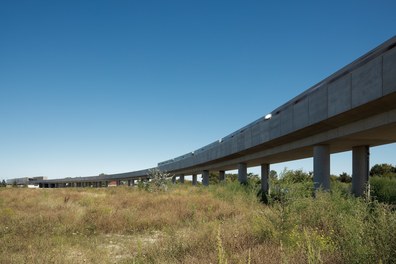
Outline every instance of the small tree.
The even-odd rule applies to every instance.
[[[372,176],[376,175],[378,176],[382,176],[386,174],[392,173],[396,173],[396,168],[390,164],[382,163],[384,164],[377,164],[372,167],[370,171],[370,175]]]
[[[269,179],[274,180],[276,180],[278,177],[278,175],[276,171],[275,170],[271,170],[269,173]]]
[[[344,172],[340,174],[339,177],[339,181],[342,182],[346,183],[350,183],[352,180],[351,176],[345,172]]]
[[[226,180],[226,181],[231,182],[237,181],[238,178],[238,174],[225,174]]]
[[[148,174],[150,181],[151,179],[150,185],[152,186],[152,190],[155,191],[167,191],[168,187],[167,183],[169,178],[173,176],[169,173],[162,171],[157,168],[152,168],[154,169],[150,169]]]
[[[0,187],[6,187],[7,184],[6,183],[4,179],[3,179],[1,183]]]
[[[284,181],[297,183],[300,182],[305,182],[311,180],[312,180],[312,175],[310,175],[310,173],[305,172],[301,169],[297,170],[288,170],[286,167],[282,172],[280,176],[281,180]]]
[[[211,185],[220,183],[219,182],[219,173],[217,172],[210,172],[209,177],[209,184]]]

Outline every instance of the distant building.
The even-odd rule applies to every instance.
[[[111,181],[108,183],[108,187],[116,187],[117,185],[117,181],[113,180],[115,181]]]
[[[45,180],[48,178],[43,176],[42,176],[39,176],[35,177],[27,177],[10,179],[6,180],[6,184],[9,185],[25,186],[35,186],[34,181],[37,180]],[[30,187],[32,188],[34,187]]]

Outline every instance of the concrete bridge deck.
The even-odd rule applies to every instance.
[[[263,189],[267,188],[267,176],[270,164],[309,157],[314,157],[314,180],[317,187],[329,188],[330,164],[330,154],[349,150],[353,150],[353,192],[361,196],[368,179],[369,159],[369,147],[396,142],[396,37],[393,37],[379,46],[315,85],[265,116],[221,139],[197,150],[173,159],[158,163],[158,168],[181,176],[192,175],[196,183],[196,174],[202,174],[205,185],[210,170],[223,171],[238,169],[241,182],[246,181],[246,169],[250,166],[262,165]],[[69,183],[135,179],[147,177],[148,170],[125,173],[92,177],[70,178],[42,181],[38,183],[50,185]]]

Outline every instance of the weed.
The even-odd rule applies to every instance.
[[[169,187],[167,191],[143,192],[138,189],[125,187],[94,189],[77,189],[73,188],[37,190],[21,188],[4,188],[0,192],[0,263],[90,263],[278,263],[396,263],[396,212],[390,205],[351,196],[345,190],[349,187],[343,183],[333,183],[331,192],[318,192],[312,197],[312,181],[307,177],[301,177],[300,182],[278,181],[273,183],[268,206],[260,202],[255,184],[242,186],[235,181],[206,188],[180,184]]]

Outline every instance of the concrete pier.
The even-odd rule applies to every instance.
[[[352,193],[356,196],[363,196],[367,188],[367,184],[369,184],[368,179],[369,181],[369,146],[358,146],[352,148],[352,186]]]
[[[225,180],[225,171],[221,170],[220,172],[219,170],[219,180],[220,182],[224,182]]]
[[[246,184],[247,182],[247,164],[245,163],[239,163],[238,166],[238,181],[242,184]]]
[[[317,190],[321,188],[324,190],[330,190],[330,153],[329,146],[327,145],[318,145],[313,148],[314,155],[313,159],[314,163],[314,174],[313,178],[314,182],[314,189]]]
[[[204,170],[202,173],[202,183],[204,186],[208,186],[209,184],[209,172],[208,170]]]
[[[176,182],[176,176],[172,176],[172,179],[171,180],[174,185]]]
[[[268,164],[262,164],[261,167],[261,189],[262,193],[266,195],[268,194],[269,186],[268,177],[269,179],[270,165]]]
[[[184,174],[181,174],[179,178],[180,183],[184,183],[185,178]]]
[[[194,174],[192,176],[192,185],[197,185],[197,176],[198,175]]]

